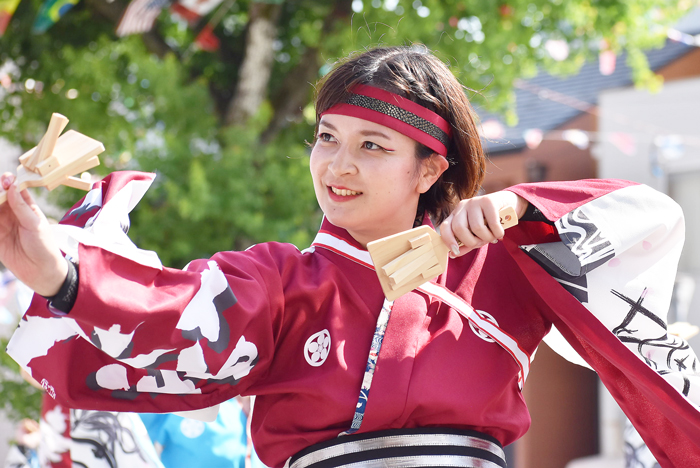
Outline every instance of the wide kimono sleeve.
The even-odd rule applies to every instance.
[[[522,184],[509,189],[527,200],[538,209],[535,217],[559,238],[529,243],[525,235],[518,241],[507,241],[506,246],[522,271],[547,305],[552,323],[573,348],[596,372],[664,468],[700,466],[700,362],[686,341],[667,332],[667,319],[677,267],[684,239],[684,222],[681,208],[668,197],[646,186],[618,180],[590,180],[565,183]]]
[[[277,248],[262,244],[243,252],[219,253],[210,259],[194,261],[182,271],[163,267],[154,253],[138,249],[127,237],[128,214],[152,183],[153,174],[114,173],[95,186],[64,218],[57,228],[62,250],[79,265],[79,286],[76,303],[67,316],[48,306],[46,300],[36,295],[8,345],[8,353],[44,387],[49,395],[71,408],[139,412],[176,412],[212,407],[243,392],[265,372],[272,358],[284,310],[284,301],[277,263],[286,252],[280,243]]]

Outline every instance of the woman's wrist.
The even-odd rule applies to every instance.
[[[525,199],[516,194],[514,195],[517,197],[517,201],[515,206],[515,210],[518,217],[518,219],[522,218],[523,216],[526,212],[529,205],[529,202]]]
[[[502,194],[506,197],[506,206],[511,206],[515,209],[518,219],[522,218],[528,208],[529,202],[515,193],[508,190],[498,192]]]
[[[78,273],[77,266],[65,258],[64,261],[67,271],[65,278],[56,293],[51,296],[43,296],[49,303],[50,307],[56,311],[63,313],[68,313],[72,308],[77,297],[78,285]]]
[[[62,257],[56,259],[55,264],[52,268],[46,268],[45,273],[42,278],[39,278],[35,284],[28,284],[36,293],[44,297],[51,297],[57,294],[65,282],[69,272],[69,268],[68,261]]]

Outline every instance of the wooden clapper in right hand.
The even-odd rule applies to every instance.
[[[371,242],[367,246],[382,288],[387,299],[392,301],[444,272],[447,266],[449,249],[440,236],[430,227],[425,225]],[[504,208],[499,211],[501,225],[506,229],[518,224],[518,218],[514,208],[509,206]]]
[[[27,152],[19,158],[20,164],[17,169],[16,182],[20,191],[28,187],[34,187],[45,186],[48,190],[52,190],[60,185],[65,185],[84,190],[91,190],[92,183],[73,176],[88,170],[100,164],[97,155],[104,151],[102,143],[73,130],[68,131],[58,138],[68,122],[67,118],[60,114],[53,113],[46,133],[37,146]],[[0,205],[6,201],[7,193],[0,186]]]

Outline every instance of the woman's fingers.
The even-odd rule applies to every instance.
[[[27,189],[20,192],[20,193],[24,201],[29,207],[32,211],[36,217],[36,221],[42,222],[45,220],[45,216],[43,212]]]
[[[12,173],[6,172],[7,173],[3,173],[0,177],[0,182],[4,190],[8,190],[14,181],[14,176]]]
[[[484,212],[485,220],[489,227],[489,231],[493,237],[490,242],[501,240],[505,234],[505,230],[502,225],[500,220],[499,209],[495,205],[489,211]]]
[[[440,228],[440,234],[443,240],[450,250],[452,256],[456,256],[460,254],[459,240],[455,236],[452,229],[452,221],[454,218],[454,213],[441,223]]]
[[[498,211],[501,207],[498,199],[494,194],[461,201],[448,218],[444,221],[440,227],[441,236],[452,252],[452,256],[458,256],[480,247],[490,242],[494,243],[503,238],[505,232],[500,222]]]
[[[27,223],[33,224],[37,222],[41,222],[45,217],[43,213],[27,189],[20,191],[15,183],[15,176],[11,173],[7,172],[0,175],[0,185],[7,194],[7,201],[22,227],[28,227]]]
[[[497,239],[491,229],[491,223],[488,223],[487,218],[490,211],[493,207],[484,203],[476,203],[471,205],[470,209],[467,211],[468,225],[469,229],[478,239],[484,243],[490,242]]]
[[[444,241],[449,248],[453,257],[462,255],[476,248],[483,246],[486,242],[471,231],[467,218],[466,212],[461,210],[457,213],[454,213],[444,221],[440,227],[440,233]]]
[[[26,229],[35,228],[41,220],[41,219],[36,210],[38,209],[35,204],[31,196],[26,189],[19,193],[18,186],[12,184],[7,191],[7,200],[15,215],[20,226]]]

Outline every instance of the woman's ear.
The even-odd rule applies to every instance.
[[[417,187],[420,194],[427,192],[430,188],[449,167],[449,163],[445,157],[436,153],[432,153],[430,157],[422,160],[421,177]]]

